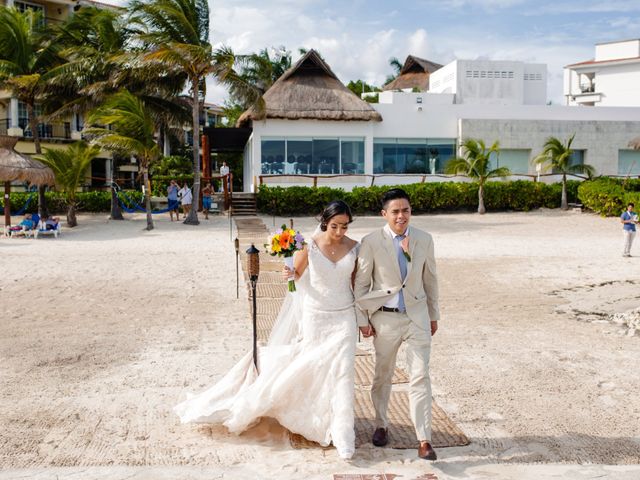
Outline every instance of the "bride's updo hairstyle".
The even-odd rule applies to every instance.
[[[347,215],[349,220],[348,223],[352,223],[353,219],[350,207],[345,202],[341,200],[337,200],[329,203],[325,208],[321,214],[319,219],[320,225],[320,230],[324,232],[327,230],[327,226],[330,220],[334,217],[338,215]]]

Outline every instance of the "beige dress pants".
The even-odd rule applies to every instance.
[[[376,358],[374,378],[371,393],[372,400],[376,414],[376,428],[388,428],[388,418],[387,413],[393,375],[396,363],[397,352],[402,343],[406,342],[407,365],[409,372],[409,393],[411,418],[415,428],[418,441],[431,441],[431,410],[432,396],[429,372],[429,362],[431,342],[431,333],[422,329],[405,314],[377,311],[371,318],[371,323],[375,329],[376,333],[374,340]]]

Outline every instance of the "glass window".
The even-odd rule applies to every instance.
[[[451,139],[374,139],[374,173],[392,173],[401,174],[405,173],[418,174],[429,174],[442,173],[445,165],[448,160],[455,156],[455,140]]]
[[[352,139],[343,138],[341,141],[341,172],[345,174],[364,174],[364,140],[356,138]]]
[[[444,168],[447,162],[456,156],[456,142],[452,139],[427,139],[428,158],[427,173],[434,174],[440,174],[444,173]]]
[[[287,139],[287,161],[285,167],[285,173],[296,174],[307,174],[311,173],[313,143],[311,138]]]
[[[530,150],[520,149],[503,149],[499,151],[498,164],[499,167],[508,167],[512,173],[523,174],[529,173],[529,164]]]
[[[632,150],[619,150],[618,155],[618,175],[640,175],[640,151]]]
[[[387,173],[397,173],[396,168],[396,139],[374,139],[374,145],[373,172],[374,174]]]
[[[584,163],[584,150],[574,150],[570,156],[569,159],[569,165],[585,164]]]
[[[318,174],[336,174],[340,173],[339,153],[339,143],[337,138],[333,139],[312,139],[313,149],[312,172]]]
[[[285,139],[271,139],[265,140],[263,139],[261,143],[261,156],[262,174],[284,174],[285,154]]]
[[[398,173],[427,173],[427,148],[426,139],[397,139],[396,168]]]

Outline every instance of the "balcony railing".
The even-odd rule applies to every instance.
[[[67,140],[71,139],[71,122],[62,122],[60,123],[39,123],[37,127],[38,129],[38,134],[41,139],[63,139]],[[27,118],[20,118],[18,122],[19,127],[23,129],[23,136],[26,138],[34,138]]]
[[[581,93],[585,94],[588,93],[594,93],[595,91],[595,85],[593,84],[582,84],[581,83],[580,88]]]

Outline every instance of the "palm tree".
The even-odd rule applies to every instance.
[[[486,213],[484,202],[484,186],[487,180],[498,177],[504,178],[511,174],[509,168],[505,167],[499,167],[491,170],[491,155],[495,154],[496,158],[499,153],[499,144],[496,140],[488,149],[485,145],[484,141],[470,138],[463,141],[464,157],[451,159],[445,166],[445,173],[465,175],[478,183],[478,213],[482,214]]]
[[[595,173],[595,168],[590,165],[584,164],[571,164],[571,156],[573,152],[571,148],[575,133],[564,143],[556,137],[550,137],[545,141],[543,152],[533,159],[533,162],[542,166],[544,171],[552,170],[553,172],[562,174],[562,186],[561,209],[568,210],[567,192],[566,189],[567,174],[576,174],[581,173],[586,174],[590,179]]]
[[[36,159],[48,166],[53,170],[56,180],[56,184],[61,188],[65,198],[65,202],[68,208],[66,217],[68,227],[75,227],[77,224],[76,212],[78,205],[76,193],[93,159],[99,155],[101,149],[97,146],[90,146],[86,143],[81,141],[72,144],[67,148],[63,150],[57,149],[49,149],[45,148],[44,154],[35,157]]]
[[[95,137],[94,143],[109,150],[135,156],[139,162],[144,185],[144,193],[145,207],[147,214],[147,230],[152,230],[154,226],[152,217],[150,197],[149,166],[160,157],[160,149],[155,140],[156,122],[152,113],[147,107],[144,101],[126,90],[122,90],[108,98],[103,105],[90,114],[88,122],[92,125],[107,125],[111,128],[99,127],[93,127],[86,130],[88,134]]]
[[[0,6],[0,89],[8,89],[13,96],[26,105],[29,123],[29,128],[33,137],[36,155],[42,153],[40,138],[38,127],[40,116],[36,111],[36,105],[43,97],[47,89],[47,78],[51,69],[61,61],[58,53],[59,47],[52,40],[51,32],[44,23],[40,21],[41,13],[28,9],[23,13],[12,7]],[[42,185],[39,189],[39,212],[41,216],[47,213],[44,193],[46,188]]]
[[[391,57],[388,62],[390,67],[392,68],[394,73],[391,75],[387,76],[387,77],[384,83],[385,85],[391,82],[397,78],[399,76],[402,69],[403,65],[399,60],[397,57]]]
[[[225,68],[232,69],[234,58],[227,58],[224,52],[214,52],[209,40],[209,12],[207,0],[133,0],[130,6],[132,14],[131,23],[140,27],[136,37],[143,42],[148,53],[142,53],[141,58],[147,62],[158,62],[168,69],[182,72],[187,76],[192,103],[193,151],[193,206],[184,223],[196,225],[200,224],[197,215],[200,187],[200,102],[205,96],[206,86],[205,79],[207,75],[214,74],[220,77],[224,77]]]

